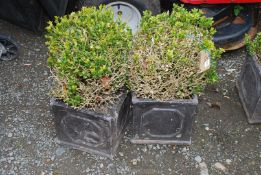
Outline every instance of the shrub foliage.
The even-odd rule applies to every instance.
[[[150,98],[158,100],[169,100],[177,98],[180,99],[190,98],[195,94],[199,93],[206,84],[215,82],[217,79],[216,66],[217,58],[222,54],[222,49],[216,49],[212,40],[215,30],[212,28],[213,20],[208,18],[204,17],[201,11],[195,9],[190,12],[180,6],[175,5],[171,14],[167,12],[160,14],[156,16],[152,16],[150,12],[145,13],[141,23],[141,27],[139,33],[135,36],[130,58],[130,86],[139,98]],[[207,52],[211,55],[212,61],[211,69],[203,73],[199,73],[199,66],[200,54],[201,50]]]
[[[259,32],[254,40],[252,41],[249,35],[246,36],[246,42],[247,48],[251,55],[252,53],[252,55],[255,54],[258,58],[258,60],[261,64],[261,32]]]
[[[97,9],[93,7],[94,8],[83,8],[82,10],[60,18],[57,17],[54,22],[49,22],[46,36],[47,40],[46,44],[49,50],[49,54],[48,63],[56,79],[56,85],[53,95],[60,98],[71,106],[80,107],[88,107],[92,108],[111,101],[115,98],[117,93],[124,87],[127,77],[127,66],[128,54],[131,47],[132,34],[130,29],[124,24],[119,21],[114,21],[114,15],[112,11],[103,7]]]

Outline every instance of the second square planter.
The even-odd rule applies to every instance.
[[[258,64],[256,56],[247,55],[242,68],[241,73],[238,79],[237,83],[237,87],[241,102],[245,111],[248,121],[250,124],[261,123],[261,68],[260,64]]]
[[[131,141],[132,143],[141,144],[175,144],[190,145],[191,143],[192,125],[194,122],[197,111],[198,101],[197,97],[189,100],[176,100],[163,102],[153,101],[154,100],[138,99],[134,94],[132,98],[133,110],[133,130],[134,136]]]

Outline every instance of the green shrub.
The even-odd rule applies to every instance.
[[[130,86],[139,98],[150,98],[158,100],[169,100],[177,98],[180,99],[190,98],[195,94],[199,93],[207,83],[212,83],[217,81],[216,65],[217,59],[222,53],[222,49],[216,49],[212,40],[215,30],[212,28],[213,20],[204,17],[201,11],[195,9],[189,12],[182,7],[175,5],[171,14],[166,12],[153,17],[149,11],[145,13],[141,23],[141,27],[139,33],[135,36],[130,61]],[[210,70],[199,74],[199,66],[200,54],[201,50],[207,52],[211,55],[212,63]]]
[[[114,15],[112,11],[103,7],[97,9],[93,7],[94,8],[84,8],[80,11],[60,18],[56,17],[55,22],[49,22],[46,36],[47,40],[46,44],[49,50],[49,54],[48,63],[52,70],[56,79],[56,86],[53,92],[53,95],[61,99],[70,105],[76,107],[88,107],[92,108],[98,105],[111,102],[116,95],[124,86],[126,84],[128,55],[131,45],[132,36],[131,31],[127,26],[119,21],[114,22]]]
[[[247,48],[249,52],[251,55],[255,54],[258,58],[258,60],[261,64],[261,32],[259,32],[254,40],[252,41],[249,35],[246,36],[246,42]]]

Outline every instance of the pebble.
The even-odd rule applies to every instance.
[[[149,150],[153,148],[153,146],[152,145],[148,145],[148,148]]]
[[[187,152],[189,150],[185,147],[180,151],[183,152]]]
[[[214,166],[215,168],[224,172],[226,171],[226,167],[222,164],[219,162],[215,163]]]
[[[232,161],[230,159],[226,159],[226,163],[230,165]]]
[[[207,165],[205,162],[203,162],[199,164],[200,170],[200,175],[209,175]]]
[[[122,157],[125,155],[121,152],[119,152],[119,155]]]
[[[89,171],[90,173],[90,169],[88,168],[84,171],[88,173]]]
[[[138,160],[135,159],[131,160],[131,161],[133,165],[137,165],[137,161]]]
[[[104,166],[102,162],[100,165],[100,168],[103,168]]]
[[[201,163],[202,159],[200,156],[197,156],[194,158],[197,163]]]
[[[57,156],[61,156],[65,151],[65,149],[61,147],[57,149],[55,153],[56,153]]]
[[[7,135],[9,138],[13,136],[13,134],[12,133],[8,133],[8,135]]]

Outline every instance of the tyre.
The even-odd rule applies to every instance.
[[[161,8],[160,1],[158,0],[108,0],[80,0],[79,3],[80,3],[80,7],[87,6],[98,6],[102,4],[104,4],[108,7],[112,7],[112,9],[114,12],[115,19],[119,18],[120,17],[121,18],[123,22],[125,22],[129,25],[133,32],[134,34],[138,29],[138,27],[140,23],[141,17],[143,13],[143,11],[148,10],[149,10],[155,15],[161,12]]]

